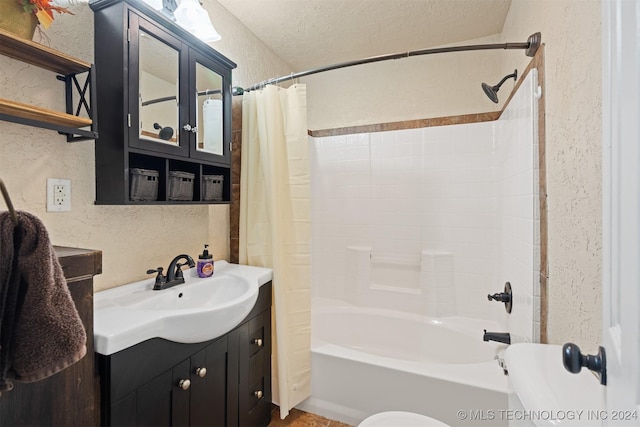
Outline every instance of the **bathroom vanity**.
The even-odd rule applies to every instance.
[[[101,426],[137,426],[142,425],[165,426],[191,425],[226,426],[267,426],[270,420],[271,404],[271,310],[272,282],[261,285],[256,303],[251,311],[238,326],[222,336],[204,342],[194,343],[179,343],[160,338],[152,338],[106,356],[98,354],[98,363],[101,380]]]

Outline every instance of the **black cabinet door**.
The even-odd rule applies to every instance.
[[[227,382],[226,378],[227,364],[227,342],[226,338],[215,342],[191,357],[191,399],[190,404],[191,426],[203,426],[222,427],[226,425],[226,408]]]
[[[189,112],[190,94],[188,76],[188,46],[164,29],[129,10],[129,41],[128,107],[129,111],[128,136],[129,146],[166,154],[188,157],[190,132],[183,129],[183,125],[190,123]]]
[[[162,427],[171,425],[171,393],[172,379],[171,372],[167,371],[137,390],[129,396],[113,405],[111,412],[111,425],[116,426],[140,426],[145,425]]]
[[[190,425],[190,401],[192,381],[190,374],[190,361],[188,359],[175,366],[172,370],[171,405],[171,426],[178,427],[186,427]]]

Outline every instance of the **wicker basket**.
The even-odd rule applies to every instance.
[[[155,170],[151,170],[136,168],[130,168],[130,200],[135,201],[153,201],[157,200],[159,179],[159,172]]]
[[[169,171],[169,191],[168,200],[179,201],[189,201],[193,200],[194,186],[194,174],[192,173],[177,171]]]
[[[203,175],[203,201],[221,201],[223,198],[223,191],[224,175]]]

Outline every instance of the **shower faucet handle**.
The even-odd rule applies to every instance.
[[[489,294],[488,295],[488,299],[489,301],[508,302],[511,300],[511,294],[502,292],[503,293],[494,293],[493,295]]]
[[[505,304],[505,308],[508,313],[511,313],[512,309],[512,290],[510,282],[506,282],[504,288],[504,292],[500,293],[494,293],[493,295],[489,294],[487,296],[489,301],[496,301],[501,302]]]

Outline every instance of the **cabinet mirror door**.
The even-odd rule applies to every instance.
[[[224,109],[222,87],[223,79],[221,75],[210,69],[196,61],[195,70],[197,99],[196,103],[197,119],[197,133],[196,150],[220,156],[224,155],[224,146],[223,142],[224,138]]]
[[[179,54],[177,50],[141,29],[139,33],[139,92],[138,96],[139,106],[139,138],[161,143],[180,146],[179,117]]]

